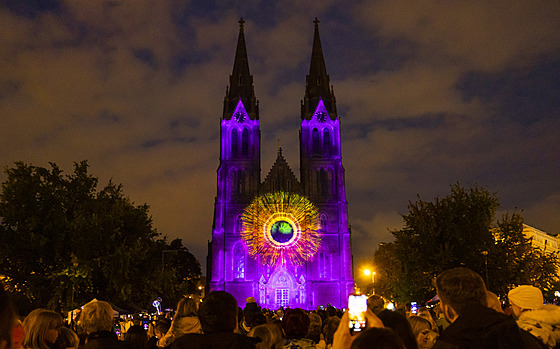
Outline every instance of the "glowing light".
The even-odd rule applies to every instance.
[[[281,192],[265,194],[254,199],[252,203],[246,208],[242,216],[243,228],[241,234],[243,240],[248,248],[249,255],[254,258],[259,258],[263,264],[273,265],[279,262],[284,263],[288,261],[296,265],[301,265],[312,258],[319,249],[321,239],[319,231],[320,221],[317,208],[307,198],[293,193]]]
[[[394,310],[395,308],[395,307],[394,303],[391,302],[387,304],[386,309],[390,310]]]

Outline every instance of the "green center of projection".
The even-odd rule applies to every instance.
[[[271,236],[273,240],[279,243],[285,243],[289,241],[293,237],[294,233],[294,229],[291,224],[285,221],[277,221],[272,225],[271,230]]]

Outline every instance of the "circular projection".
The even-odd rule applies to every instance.
[[[282,220],[283,221],[276,221],[272,226],[270,232],[272,238],[275,242],[280,243],[285,243],[290,241],[294,235],[294,229],[290,223]]]
[[[242,216],[243,228],[241,234],[243,240],[247,246],[249,254],[254,258],[258,258],[263,264],[272,264],[289,262],[296,265],[300,265],[311,259],[318,250],[321,240],[319,231],[320,223],[317,209],[308,199],[297,194],[281,192],[263,194],[255,199],[245,210]]]

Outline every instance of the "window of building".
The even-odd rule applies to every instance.
[[[244,279],[245,277],[245,254],[243,248],[241,244],[237,244],[234,249],[233,257],[234,265],[234,278],[237,279]]]
[[[231,155],[232,157],[236,157],[238,153],[238,146],[239,141],[238,136],[238,131],[235,129],[233,129],[231,135]]]
[[[325,128],[323,131],[323,153],[326,157],[327,156],[331,154],[331,141],[329,132],[328,128]]]
[[[248,129],[243,129],[242,136],[242,155],[244,156],[248,156],[249,150],[249,133]]]
[[[315,127],[312,132],[312,154],[315,155],[319,155],[320,153],[320,137],[319,132]]]

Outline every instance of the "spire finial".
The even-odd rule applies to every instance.
[[[315,28],[318,28],[318,23],[320,22],[316,16],[315,19],[313,22],[315,26]]]
[[[240,29],[243,29],[244,28],[244,24],[245,22],[242,17],[241,17],[239,21],[240,27]]]

